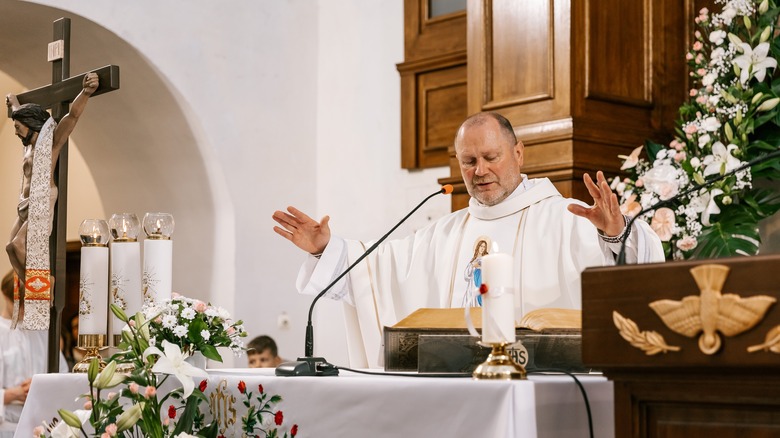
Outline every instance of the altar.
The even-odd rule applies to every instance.
[[[255,398],[261,393],[280,396],[281,400],[273,406],[267,420],[269,427],[277,428],[279,436],[291,436],[291,430],[298,437],[429,437],[434,436],[457,437],[471,436],[541,438],[572,437],[588,438],[588,417],[582,395],[572,377],[565,375],[534,375],[523,381],[476,381],[466,378],[448,378],[366,375],[342,371],[339,377],[276,377],[273,369],[211,369],[204,394],[210,399],[211,410],[205,416],[218,419],[225,436],[242,436],[241,417],[247,412],[244,403],[249,392]],[[89,389],[85,374],[41,374],[34,377],[16,436],[30,437],[34,427],[57,416],[57,409],[82,409],[84,400],[74,400]],[[600,375],[577,375],[587,393],[592,414],[595,437],[614,438],[613,384]],[[245,385],[244,393],[238,389],[241,381]]]

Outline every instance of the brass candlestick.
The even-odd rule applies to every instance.
[[[511,344],[505,342],[495,343],[485,343],[479,342],[480,345],[492,347],[492,350],[486,361],[479,365],[472,374],[474,380],[522,380],[526,379],[526,372],[523,366],[519,365],[507,352],[507,346]]]
[[[86,351],[85,355],[79,362],[75,364],[72,373],[87,373],[91,362],[96,357],[99,361],[99,370],[103,370],[105,368],[106,364],[102,357],[100,356],[99,351],[106,348],[106,335],[102,334],[88,334],[86,335],[78,334],[78,348]]]

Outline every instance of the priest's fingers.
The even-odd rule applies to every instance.
[[[292,216],[293,217],[302,223],[307,222],[316,222],[310,217],[301,211],[296,208],[292,206],[288,206],[287,210]]]
[[[591,208],[584,207],[580,205],[572,203],[567,206],[567,209],[572,213],[578,216],[589,219],[593,214],[593,209]]]
[[[291,241],[293,240],[293,236],[291,232],[287,230],[277,226],[273,227],[274,232],[275,232],[286,239]]]
[[[599,189],[592,179],[589,174],[585,173],[583,176],[583,181],[590,195],[594,200],[594,201],[598,201],[601,197]]]
[[[273,220],[283,227],[287,229],[293,230],[297,229],[300,224],[294,217],[284,212],[277,211],[272,216]]]

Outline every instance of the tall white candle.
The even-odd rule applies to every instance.
[[[482,283],[487,286],[488,292],[482,296],[483,300],[482,339],[483,343],[512,343],[516,341],[515,332],[514,309],[514,274],[513,269],[514,263],[512,255],[500,253],[486,255],[482,257]]]
[[[108,295],[109,259],[109,251],[107,247],[101,246],[82,246],[81,251],[80,280],[79,285],[80,292],[79,303],[79,335],[105,335],[107,330]]]
[[[148,303],[153,302],[157,302],[171,298],[172,282],[172,240],[156,239],[146,239],[144,243],[143,272],[143,289],[144,301]]]
[[[142,309],[143,297],[141,279],[141,264],[140,243],[136,241],[115,241],[111,242],[110,249],[111,259],[110,302],[120,307],[130,317]],[[115,316],[112,315],[110,332],[114,335],[121,335],[121,331],[125,324]]]

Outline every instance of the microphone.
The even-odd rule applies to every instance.
[[[689,194],[710,186],[714,183],[736,174],[738,172],[769,160],[780,156],[780,149],[776,151],[760,156],[726,173],[707,179],[701,184],[695,184],[688,189],[668,199],[660,201],[642,210],[630,219],[621,238],[622,241],[620,251],[617,258],[616,265],[622,265],[626,264],[625,257],[626,243],[627,237],[634,222],[641,216],[648,212],[670,204]]]
[[[425,203],[436,195],[453,193],[453,185],[448,184],[425,198],[385,234],[370,247],[327,286],[315,296],[309,308],[305,338],[305,355],[296,361],[284,363],[278,366],[275,372],[276,376],[317,376],[338,375],[338,368],[331,366],[323,357],[313,357],[314,344],[312,318],[314,306],[319,299],[323,296],[361,261],[371,253],[391,234]]]

